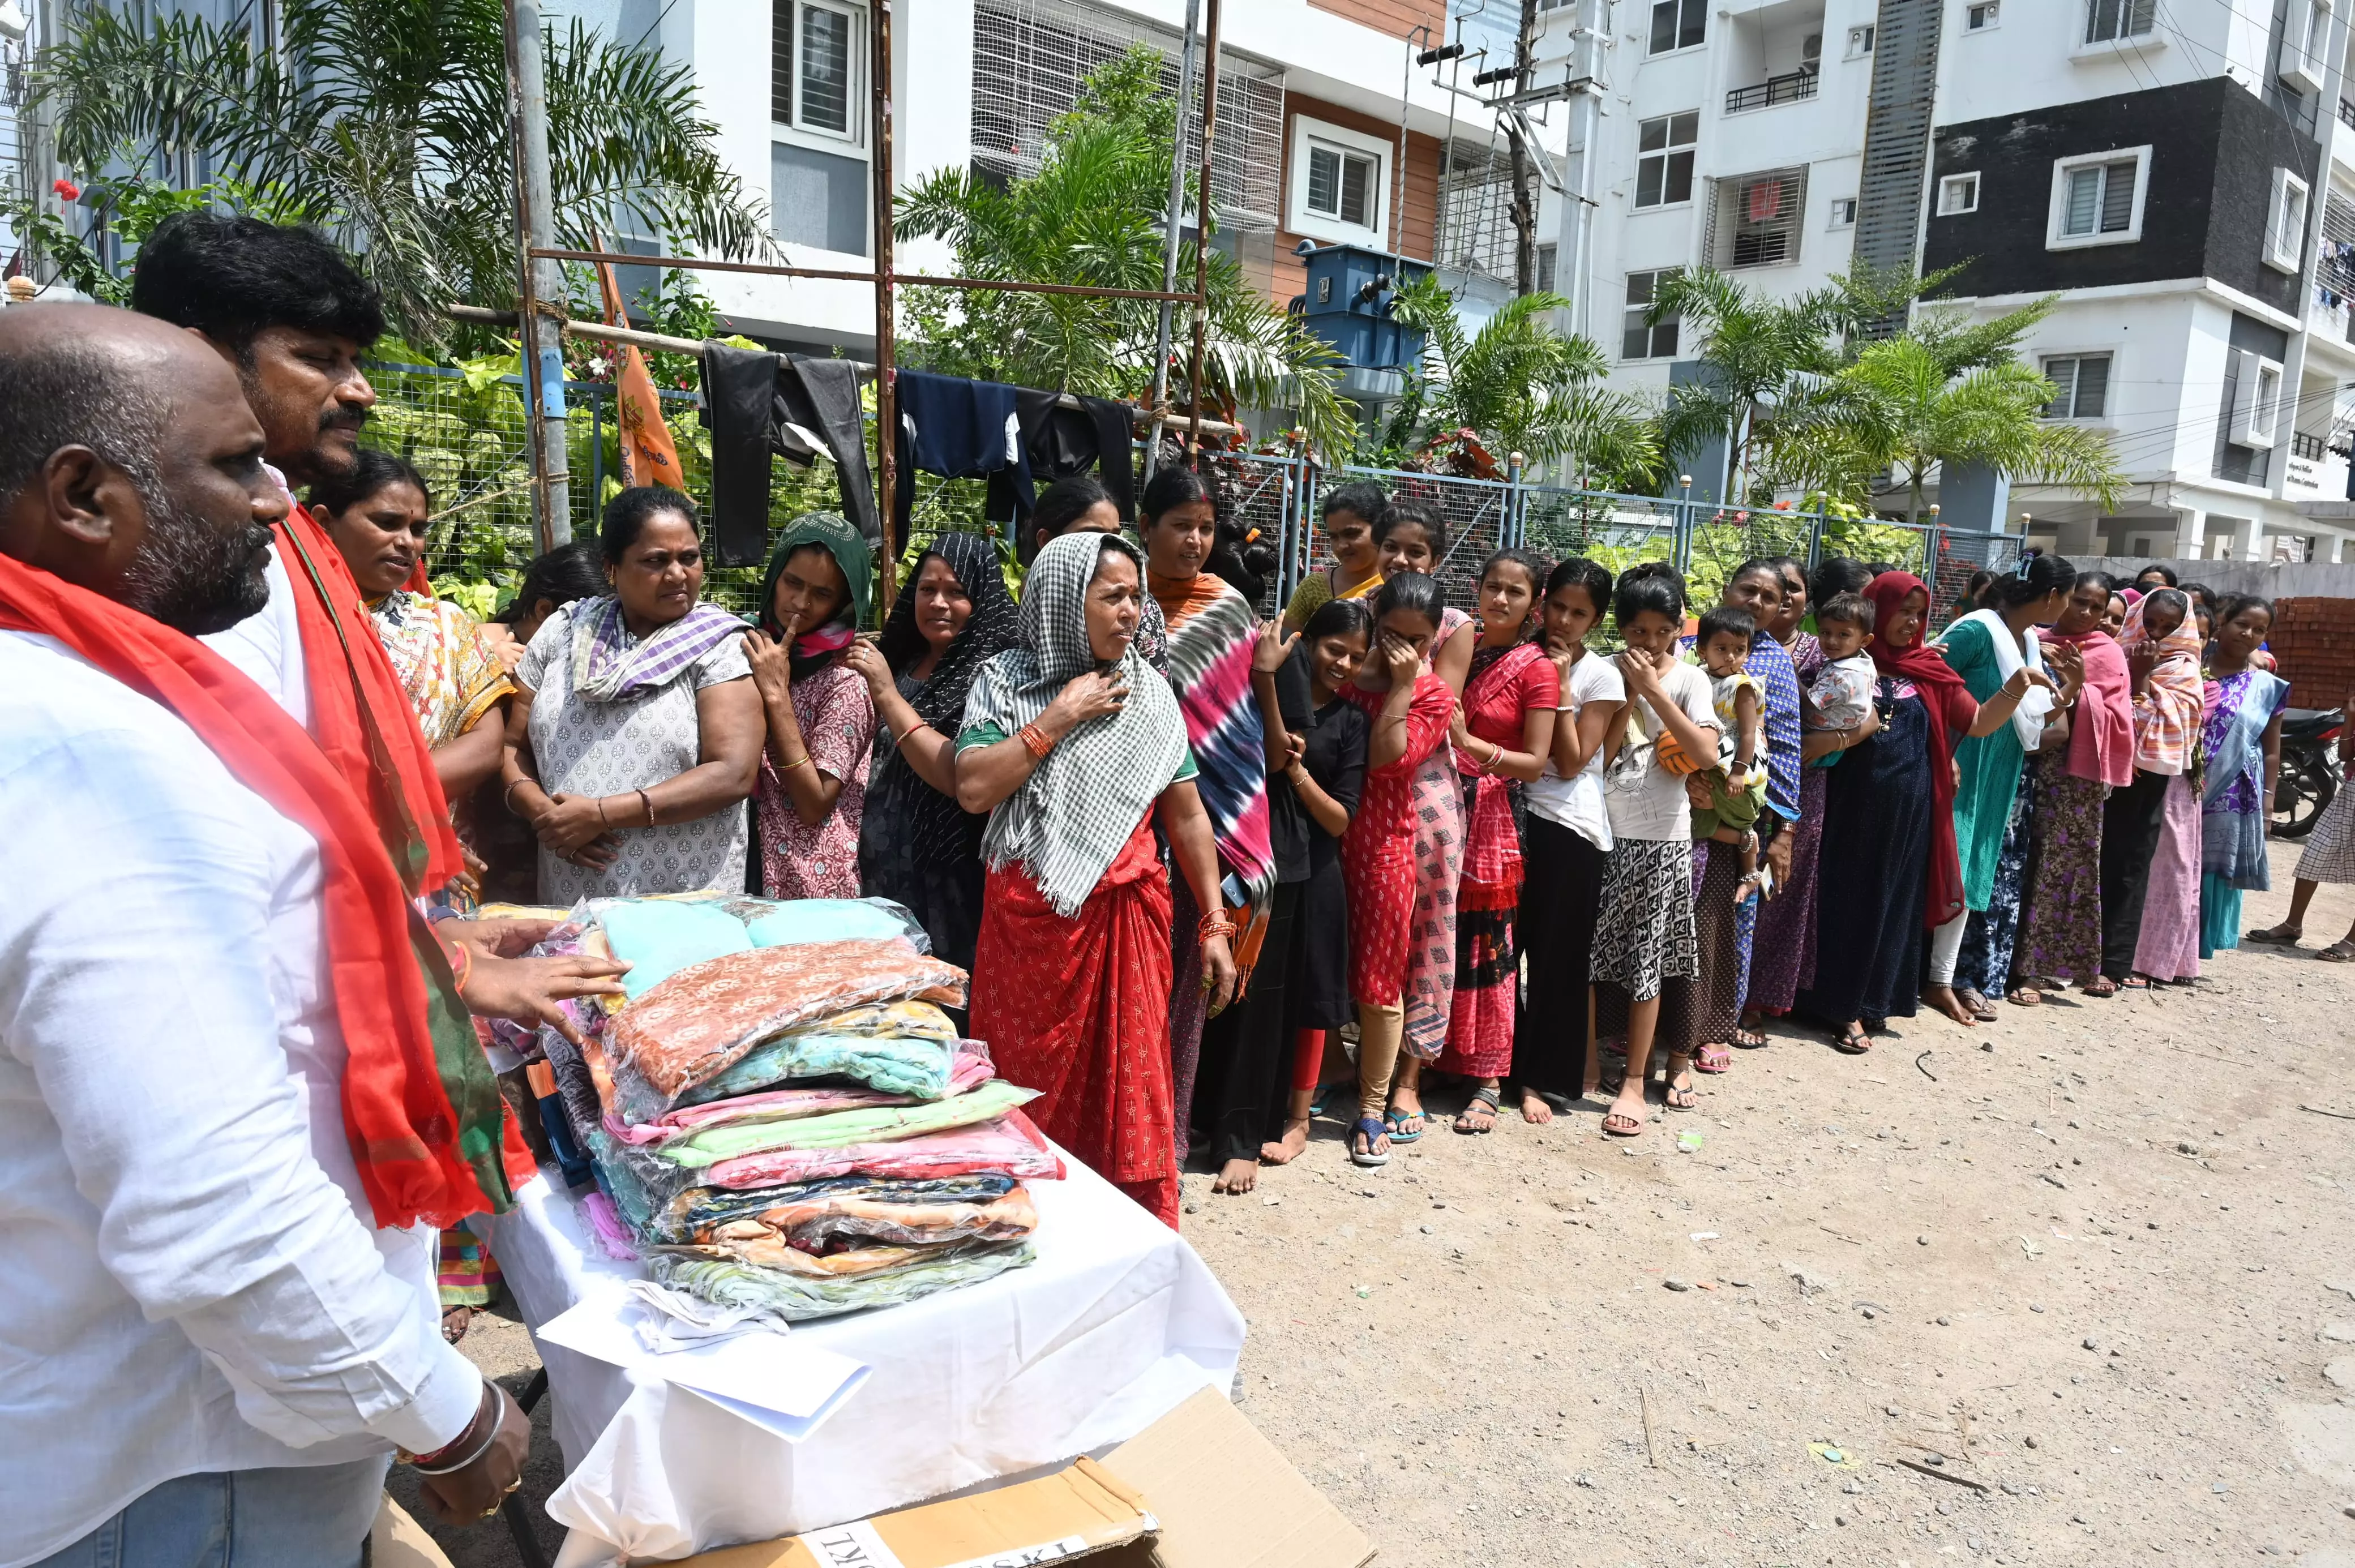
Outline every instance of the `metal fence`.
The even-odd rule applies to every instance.
[[[1741,509],[1686,499],[1581,490],[1523,481],[1476,479],[1349,465],[1326,467],[1304,456],[1230,452],[1211,456],[1223,515],[1276,545],[1279,569],[1262,597],[1263,611],[1281,604],[1308,572],[1334,564],[1321,525],[1321,498],[1340,485],[1370,480],[1391,497],[1427,503],[1443,519],[1445,536],[1439,574],[1447,602],[1468,612],[1476,606],[1478,568],[1497,548],[1519,547],[1550,560],[1582,555],[1617,572],[1642,560],[1667,560],[1686,577],[1692,603],[1710,603],[1740,561],[1757,556],[1791,556],[1812,567],[1825,556],[1842,555],[1913,572],[1932,584],[1941,606],[1957,600],[1973,570],[2010,571],[2025,543],[2021,537],[1773,507]],[[515,587],[534,550],[520,379],[442,368],[380,364],[368,367],[380,400],[364,440],[415,462],[431,487],[438,521],[427,559],[433,577],[465,585],[487,605]],[[604,499],[618,486],[613,387],[603,382],[568,383],[571,526],[576,537],[592,537]],[[943,530],[960,529],[996,535],[1011,571],[1012,540],[986,517],[984,482],[904,475],[912,487],[906,561]],[[840,509],[839,485],[830,463],[802,469],[775,459],[769,524],[773,534],[805,511]],[[688,493],[709,508],[709,442],[696,418],[698,393],[663,391]],[[707,597],[741,614],[756,610],[758,568],[710,571]]]

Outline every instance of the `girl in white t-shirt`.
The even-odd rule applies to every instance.
[[[1645,1126],[1645,1083],[1656,1046],[1668,1053],[1665,1103],[1673,1110],[1695,1107],[1691,1072],[1700,1023],[1687,775],[1715,762],[1720,731],[1707,676],[1677,656],[1686,602],[1682,579],[1666,563],[1649,561],[1630,569],[1616,583],[1613,616],[1627,647],[1615,660],[1625,687],[1630,713],[1624,738],[1604,772],[1604,796],[1613,843],[1605,868],[1591,962],[1599,1031],[1625,1033],[1627,1067],[1603,1129],[1614,1136],[1636,1136]]]
[[[1609,607],[1614,579],[1607,568],[1573,557],[1554,567],[1545,584],[1541,640],[1560,678],[1557,715],[1547,764],[1538,780],[1525,786],[1527,874],[1519,905],[1519,937],[1526,965],[1526,994],[1516,1020],[1509,1087],[1518,1091],[1524,1120],[1540,1124],[1552,1119],[1551,1101],[1580,1098],[1589,1084],[1590,961],[1606,860],[1613,841],[1602,784],[1602,770],[1624,725],[1625,687],[1614,658],[1589,652],[1584,642]]]

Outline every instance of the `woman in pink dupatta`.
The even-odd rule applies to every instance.
[[[2200,779],[2200,733],[2205,713],[2206,690],[2200,667],[2204,640],[2190,605],[2171,627],[2164,627],[2165,595],[2180,590],[2151,593],[2130,613],[2123,643],[2131,651],[2142,638],[2156,643],[2156,660],[2146,686],[2136,693],[2137,768],[2167,776],[2158,838],[2152,853],[2131,975],[2121,983],[2128,987],[2173,981],[2187,985],[2199,975],[2202,842]]]
[[[2114,987],[2100,975],[2102,941],[2101,859],[2104,805],[2112,789],[2134,783],[2132,685],[2123,651],[2102,625],[2115,586],[2107,573],[2089,571],[2079,574],[2067,607],[2043,641],[2073,645],[2082,656],[2085,677],[2068,717],[2068,742],[2036,755],[2036,823],[2029,886],[2023,899],[2021,934],[2010,1001],[2037,1006],[2044,999],[2039,985],[2073,980],[2106,995]]]

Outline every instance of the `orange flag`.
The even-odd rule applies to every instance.
[[[686,488],[675,443],[661,415],[660,401],[642,351],[634,345],[618,346],[616,389],[618,443],[623,484],[626,486],[657,485],[682,490]],[[627,325],[617,276],[611,263],[598,263],[607,325]]]

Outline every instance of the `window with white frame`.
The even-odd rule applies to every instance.
[[[773,233],[785,243],[862,256],[868,250],[869,167],[863,155],[863,6],[837,0],[772,0],[772,149],[770,202]]]
[[[1857,220],[1858,197],[1834,198],[1829,204],[1829,228],[1835,229],[1852,228]]]
[[[1389,144],[1359,132],[1299,116],[1295,123],[1287,225],[1292,230],[1323,239],[1381,246],[1384,242]]]
[[[861,131],[858,88],[863,9],[826,0],[773,0],[772,48],[772,117],[774,124],[825,138],[858,142]]]
[[[1555,289],[1557,273],[1557,246],[1549,242],[1536,247],[1534,286],[1539,293],[1550,293]]]
[[[1979,200],[1980,176],[1977,171],[1941,176],[1937,189],[1936,212],[1938,216],[1962,215],[1977,211]]]
[[[1999,0],[1979,0],[1979,3],[1966,5],[1965,8],[1965,28],[1966,32],[1981,32],[1996,27],[1999,21]]]
[[[2277,69],[2282,80],[2303,92],[2320,92],[2327,77],[2328,49],[2332,13],[2331,0],[2288,0],[2288,10]]]
[[[2042,410],[2043,419],[2102,419],[2106,413],[2106,391],[2110,378],[2112,356],[2105,354],[2045,357],[2041,363],[2042,373],[2056,387],[2056,395]]]
[[[2157,0],[2086,0],[2086,24],[2083,40],[2088,45],[2107,42],[2117,42],[2147,37],[2155,30]]]
[[[1806,168],[1796,166],[1714,180],[1708,251],[1713,264],[1723,270],[1792,263],[1799,261],[1802,218],[1806,203]]]
[[[2299,272],[2309,208],[2309,188],[2307,182],[2285,167],[2274,168],[2264,248],[2264,265],[2294,275]]]
[[[2151,148],[2143,147],[2068,156],[2055,161],[2048,227],[2048,249],[2061,250],[2140,240]]]
[[[2235,374],[2229,439],[2233,445],[2266,450],[2275,445],[2284,366],[2254,351],[2235,349]]]
[[[1657,0],[1652,8],[1648,53],[1657,55],[1700,44],[1705,40],[1709,0]]]
[[[1691,199],[1699,112],[1688,112],[1639,122],[1639,161],[1634,206],[1640,208],[1685,203]]]
[[[1626,280],[1625,314],[1623,320],[1623,360],[1673,358],[1678,351],[1678,318],[1673,314],[1664,315],[1657,322],[1646,321],[1659,286],[1682,271],[1679,267],[1628,273]]]

